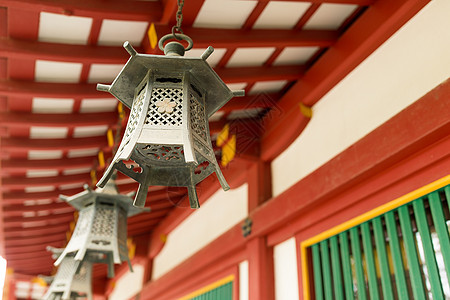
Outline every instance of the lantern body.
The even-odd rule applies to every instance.
[[[144,207],[149,185],[187,187],[191,208],[199,208],[195,186],[209,175],[215,172],[223,189],[227,191],[229,187],[216,160],[210,138],[208,118],[234,95],[211,68],[203,58],[188,58],[177,56],[144,55],[129,51],[132,56],[116,79],[107,89],[110,92],[131,109],[127,126],[117,152],[105,173],[97,185],[103,187],[116,169],[140,183],[134,205]],[[131,159],[140,165],[142,171],[138,173],[127,167],[123,162]]]
[[[85,189],[87,190],[71,197],[62,198],[79,210],[79,216],[72,236],[66,247],[54,264],[59,265],[68,254],[74,254],[74,260],[81,261],[89,254],[93,263],[104,263],[108,264],[108,277],[114,277],[114,264],[119,264],[126,260],[131,268],[128,256],[127,241],[127,218],[144,210],[133,207],[131,198],[118,194],[109,194]]]
[[[73,255],[66,255],[61,261],[61,262],[50,286],[43,298],[43,300],[68,300],[77,299],[80,297],[85,297],[90,300],[92,300],[92,262],[88,259],[84,260],[81,262],[75,260]]]

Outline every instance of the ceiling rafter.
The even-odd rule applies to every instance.
[[[29,218],[22,217],[4,218],[5,223],[5,227],[11,228],[16,227],[27,229],[28,228],[45,226],[46,225],[33,226],[33,224],[47,223],[50,224],[50,223],[57,224],[64,220],[68,222],[73,221],[74,217],[73,213],[67,213],[65,214],[61,214],[50,219],[46,216],[31,217]]]
[[[30,245],[26,247],[7,247],[6,252],[8,254],[16,253],[19,254],[24,254],[28,253],[28,251],[32,252],[36,251],[40,251],[48,246],[48,243],[39,243],[32,246]],[[59,244],[52,244],[57,247],[59,246],[62,248],[65,242],[64,240],[61,240]]]
[[[31,160],[13,159],[1,161],[1,168],[0,172],[18,171],[27,170],[55,169],[59,171],[69,169],[78,169],[92,167],[95,157],[90,157],[72,158],[56,159],[52,160],[49,166],[49,160]],[[2,149],[8,140],[12,140],[12,145],[21,141],[18,139],[3,139],[2,142]],[[81,139],[78,141],[87,140],[92,138],[79,138]],[[67,139],[66,142],[70,142],[70,139]],[[32,142],[31,138],[28,142]]]
[[[97,137],[77,138],[55,139],[34,139],[10,138],[2,140],[2,146],[0,151],[5,152],[11,152],[35,150],[61,150],[65,151],[83,149],[91,149],[98,148],[104,150],[107,148],[107,137],[95,136]],[[2,166],[2,170],[22,169],[22,167],[29,168],[27,167],[42,169],[46,164],[48,169],[48,160],[43,161],[31,161],[21,164],[14,165],[11,163],[6,166]],[[68,162],[62,160],[62,167],[57,168],[60,170],[75,167],[86,166],[89,161],[92,166],[92,159],[88,158],[78,158],[76,159],[68,159]],[[55,161],[52,161],[52,169],[56,165]]]
[[[27,230],[30,228],[44,228],[50,226],[54,226],[66,223],[73,221],[73,214],[69,213],[65,214],[59,215],[57,217],[53,217],[51,220],[47,220],[37,221],[28,221],[27,218],[19,218],[21,217],[12,218],[14,221],[5,220],[4,225],[5,230]],[[44,217],[37,217],[40,218],[46,218]]]
[[[207,28],[183,27],[183,32],[193,39],[195,48],[206,48],[210,46],[217,48],[257,47],[328,47],[334,44],[339,39],[339,33],[334,30],[301,30],[279,29],[250,29],[246,30],[236,29],[223,29],[219,28],[215,29]],[[156,26],[157,31],[163,35],[171,31],[171,26]]]
[[[54,0],[25,0],[21,1],[9,0],[3,0],[1,5],[6,7],[28,11],[32,11],[39,12],[43,11],[61,14],[106,19],[145,21],[156,22],[161,19],[161,13],[163,9],[162,1],[139,1],[131,0],[127,1],[125,6],[123,1],[119,0],[110,0],[106,2],[99,0],[86,1],[70,0],[52,1]]]
[[[0,80],[0,95],[7,96],[22,96],[41,97],[64,98],[105,98],[106,94],[96,91],[96,85],[79,83],[80,84],[58,83],[35,82],[11,80]],[[232,83],[280,80],[287,80],[291,81],[300,79],[306,70],[305,66],[293,65],[286,66],[274,66],[270,67],[264,66],[259,67],[217,68],[215,70],[225,83]]]
[[[93,114],[92,113],[52,114],[29,113],[9,112],[5,112],[0,114],[0,126],[13,127],[26,127],[35,126],[58,127],[79,127],[90,126],[107,125],[109,126],[117,124],[118,114],[115,112],[101,112]]]
[[[53,243],[58,243],[58,244],[65,240],[66,234],[62,234],[52,235],[48,235],[32,237],[10,237],[7,239],[8,245],[13,247],[16,246],[23,246],[39,244],[44,243],[50,245]]]
[[[2,190],[9,189],[22,189],[27,187],[48,186],[53,186],[57,187],[70,184],[76,184],[80,183],[91,182],[90,174],[78,174],[74,175],[64,175],[48,177],[35,177],[31,178],[25,177],[11,177],[2,179]]]
[[[334,44],[337,40],[339,35],[337,31],[329,30],[277,30],[255,29],[245,31],[233,29],[186,28],[182,30],[191,37],[195,42],[195,48],[206,48],[211,45],[216,48],[243,47],[273,47],[306,46],[328,47]],[[9,58],[50,60],[68,62],[100,63],[107,64],[125,64],[129,57],[127,52],[121,47],[115,46],[97,46],[75,45],[24,40],[2,37],[0,39],[0,56]],[[171,32],[171,28],[166,26],[157,26],[159,32]],[[139,47],[134,48],[139,52],[144,51]],[[153,52],[160,54],[160,50],[158,49]]]

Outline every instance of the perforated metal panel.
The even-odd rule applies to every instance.
[[[183,123],[183,113],[182,109],[183,95],[183,90],[180,88],[153,88],[145,123],[147,125],[161,127],[180,127]],[[173,102],[175,106],[171,108],[173,111],[169,113],[165,110],[161,112],[162,108],[166,108],[164,104],[159,106],[158,104],[164,101],[166,103]]]
[[[136,98],[135,102],[133,102],[133,105],[131,109],[127,126],[125,132],[124,137],[121,143],[120,147],[118,151],[119,152],[123,151],[124,149],[128,144],[129,143],[134,131],[136,130],[140,116],[143,110],[144,106],[144,101],[146,92],[147,88],[146,90],[147,85],[144,85],[144,86]]]
[[[183,146],[179,145],[167,145],[153,144],[149,144],[138,148],[138,151],[149,159],[153,160],[158,161],[184,162],[184,155]]]
[[[190,123],[192,131],[196,134],[198,138],[202,139],[206,143],[207,139],[206,115],[204,105],[197,100],[195,96],[191,93],[189,98],[190,108]]]

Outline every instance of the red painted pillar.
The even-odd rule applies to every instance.
[[[270,163],[264,162],[259,160],[252,164],[248,171],[248,193],[249,201],[248,206],[249,212],[251,212],[264,202],[271,198],[272,194],[271,177],[271,170]]]
[[[273,248],[268,246],[265,238],[258,237],[251,240],[247,243],[249,274],[249,299],[268,300],[274,299],[274,275],[273,252]]]

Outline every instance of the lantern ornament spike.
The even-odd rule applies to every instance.
[[[195,186],[211,174],[215,172],[223,189],[228,191],[229,187],[216,160],[210,137],[208,119],[234,96],[244,96],[244,91],[231,91],[205,60],[215,51],[209,46],[200,58],[184,57],[184,52],[192,48],[193,42],[189,37],[181,33],[165,35],[160,39],[159,45],[166,55],[158,55],[138,54],[127,41],[124,45],[131,57],[110,86],[99,84],[100,89],[109,92],[130,109],[130,114],[124,135],[116,153],[97,186],[102,187],[106,184],[115,170],[120,171],[140,184],[134,200],[134,206],[143,207],[147,199],[148,187],[152,185],[187,187],[190,205],[193,208],[200,208]],[[138,166],[140,171],[136,172],[134,167],[129,167],[124,163],[132,159]],[[165,43],[169,38],[187,41],[187,48],[177,41]]]
[[[127,218],[145,211],[149,211],[149,208],[138,208],[132,205],[132,199],[127,196],[119,194],[113,179],[103,187],[93,190],[86,186],[85,191],[70,197],[60,197],[79,211],[78,219],[74,231],[70,240],[55,262],[55,266],[61,265],[66,256],[74,255],[73,259],[79,262],[85,260],[87,256],[95,263],[104,263],[108,265],[108,277],[114,277],[114,264],[119,264],[124,261],[127,261],[131,269],[128,253],[127,244]]]

